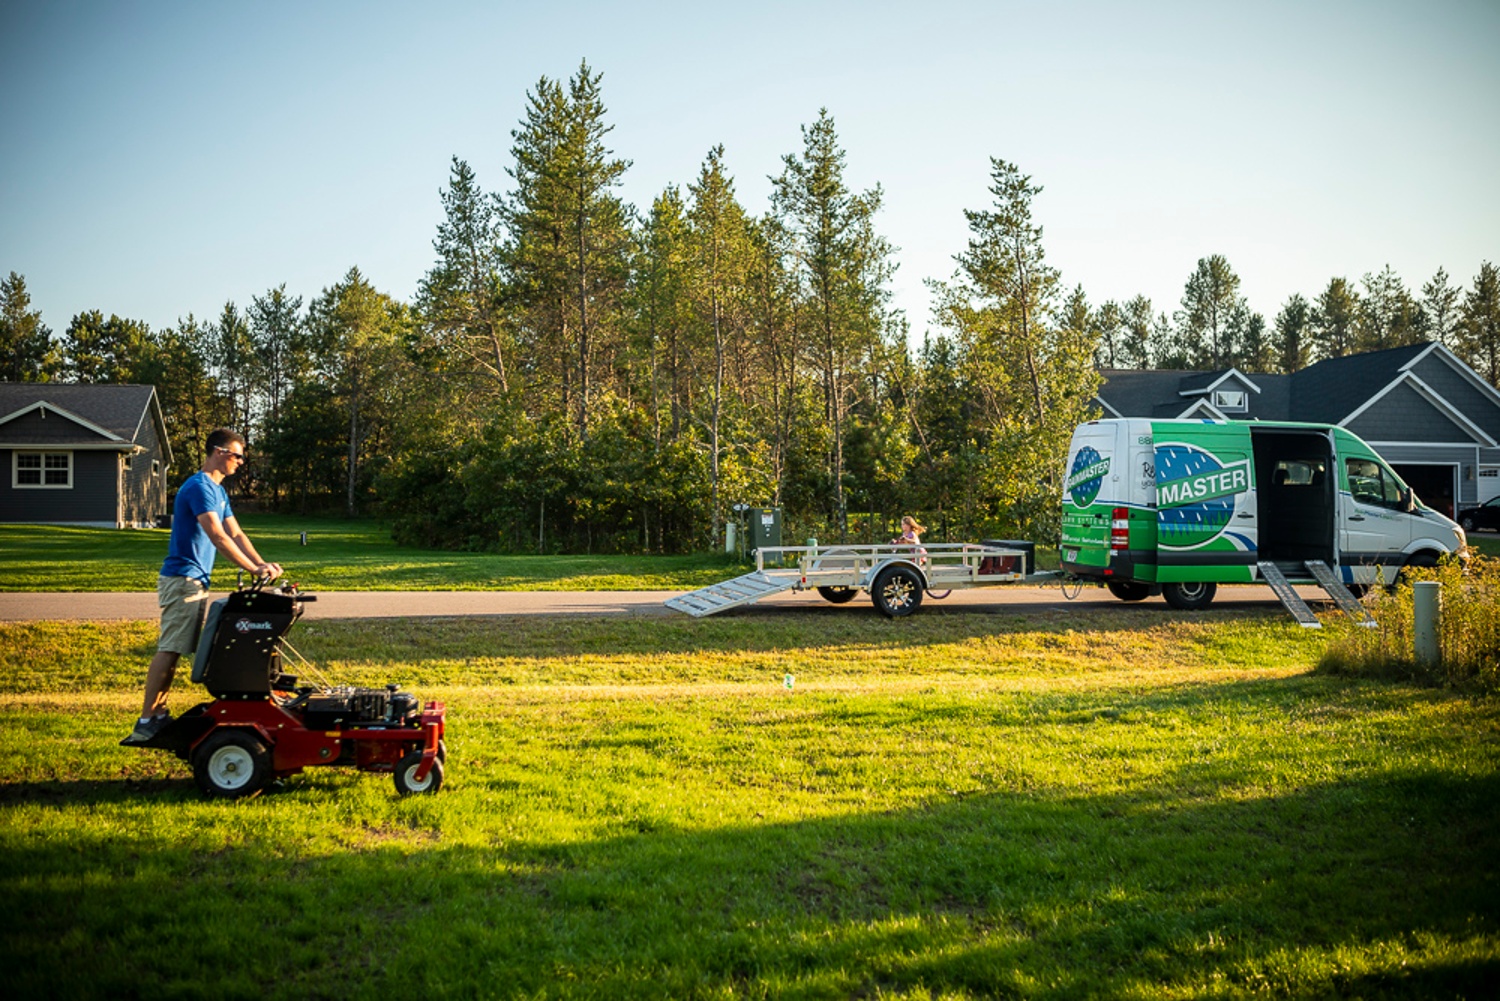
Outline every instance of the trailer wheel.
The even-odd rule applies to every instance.
[[[436,758],[424,780],[416,780],[415,773],[421,763],[422,749],[418,748],[405,755],[397,765],[394,775],[394,780],[397,793],[402,796],[421,793],[435,793],[442,787],[444,776],[444,763],[442,758]]]
[[[1129,581],[1112,581],[1107,583],[1107,588],[1112,595],[1118,599],[1127,602],[1135,602],[1143,600],[1150,596],[1150,586],[1139,582]]]
[[[881,614],[889,618],[902,617],[913,614],[920,607],[924,593],[923,582],[915,571],[908,567],[894,566],[883,570],[876,578],[871,592],[874,603]]]
[[[191,754],[195,781],[202,793],[208,798],[237,799],[255,794],[267,784],[271,776],[271,755],[269,749],[255,734],[242,729],[230,728],[213,733]]]
[[[1162,586],[1162,594],[1168,605],[1177,610],[1192,611],[1204,609],[1210,605],[1217,590],[1216,583],[1193,582],[1191,583],[1170,583]]]
[[[817,590],[821,597],[833,604],[843,604],[852,600],[858,594],[857,589],[843,586],[818,586]]]

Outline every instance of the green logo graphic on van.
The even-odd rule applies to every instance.
[[[1206,544],[1220,535],[1227,526],[1235,508],[1234,496],[1249,489],[1249,465],[1246,459],[1225,465],[1214,455],[1196,447],[1184,444],[1159,445],[1155,451],[1159,543],[1170,548],[1193,548]]]
[[[1093,503],[1101,489],[1103,478],[1109,470],[1110,462],[1109,457],[1102,457],[1092,446],[1083,446],[1076,455],[1065,483],[1065,489],[1078,507],[1087,507]]]

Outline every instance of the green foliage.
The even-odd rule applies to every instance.
[[[1355,629],[1330,646],[1319,663],[1319,669],[1331,673],[1396,678],[1492,695],[1500,692],[1500,559],[1476,554],[1467,567],[1457,559],[1445,557],[1435,569],[1407,568],[1395,590],[1377,592],[1368,598],[1378,629]],[[1435,581],[1440,585],[1441,623],[1439,634],[1441,662],[1433,666],[1416,661],[1414,645],[1414,582]]]
[[[1461,315],[1460,354],[1493,385],[1500,386],[1500,268],[1486,261],[1476,277],[1472,289],[1465,294]]]
[[[1074,427],[1088,418],[1100,377],[1092,362],[1099,346],[1096,324],[1081,322],[1088,312],[1080,291],[1073,296],[1073,308],[1054,318],[1059,274],[1045,263],[1041,228],[1032,222],[1031,201],[1042,190],[1012,164],[993,158],[990,192],[994,200],[992,210],[966,211],[971,233],[967,252],[956,256],[960,269],[954,285],[930,283],[938,299],[937,319],[954,332],[962,381],[973,407],[965,429],[970,441],[952,443],[950,455],[967,455],[971,461],[961,463],[963,475],[975,477],[980,506],[1001,532],[1042,542],[1055,541],[1060,531],[1061,468]]]
[[[0,284],[0,382],[49,382],[61,363],[52,344],[50,329],[42,322],[40,311],[30,310],[31,300],[23,277],[12,270]]]

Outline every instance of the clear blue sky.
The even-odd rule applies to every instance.
[[[643,211],[666,184],[691,181],[709,147],[721,142],[746,209],[762,213],[782,155],[800,150],[800,128],[826,106],[836,119],[853,187],[883,186],[887,202],[877,225],[899,249],[895,296],[919,337],[930,321],[924,278],[949,276],[968,235],[961,210],[985,205],[989,156],[1012,160],[1046,189],[1034,205],[1050,260],[1095,303],[1144,293],[1170,313],[1199,257],[1225,253],[1253,307],[1271,317],[1293,291],[1312,297],[1336,274],[1356,280],[1390,263],[1415,292],[1440,266],[1466,287],[1484,260],[1500,261],[1500,4],[1493,1],[1411,3],[831,3],[711,4],[15,2],[0,12],[0,78],[6,138],[0,161],[0,272],[21,272],[46,323],[59,333],[76,312],[94,308],[164,326],[191,312],[209,318],[280,283],[309,300],[355,264],[383,291],[408,299],[428,267],[451,156],[469,160],[486,190],[507,189],[510,136],[539,77],[568,78],[584,57],[602,76],[616,154],[634,161],[621,194]]]

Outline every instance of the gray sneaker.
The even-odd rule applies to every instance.
[[[144,722],[138,721],[131,734],[121,741],[122,746],[137,746],[149,743],[171,719],[170,714],[159,714]]]

